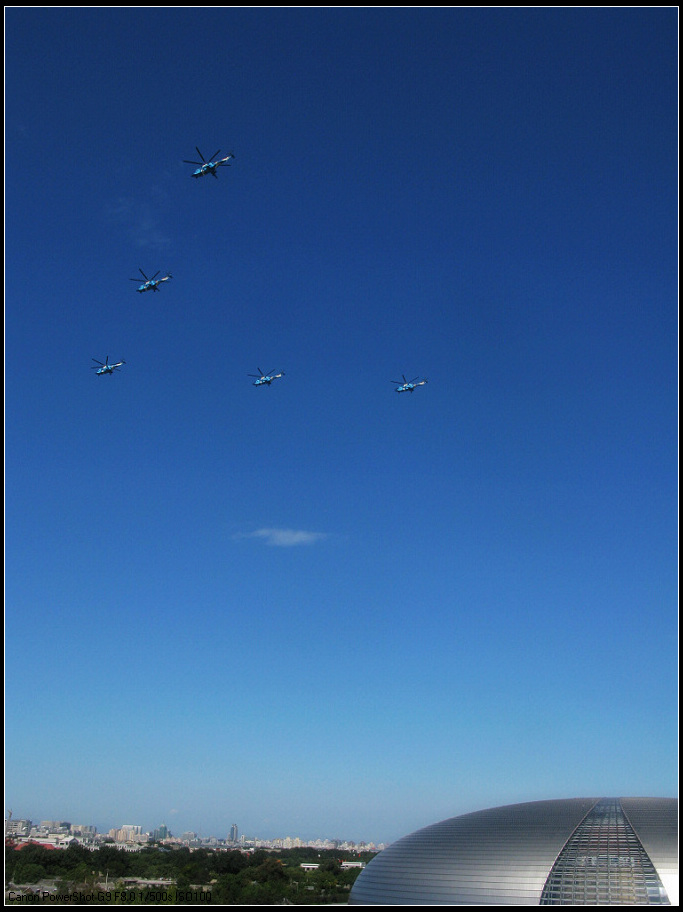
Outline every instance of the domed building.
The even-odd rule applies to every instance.
[[[349,904],[545,905],[678,904],[677,798],[576,798],[530,802],[488,809],[448,819],[419,830],[389,845],[369,863],[355,882],[350,895]]]

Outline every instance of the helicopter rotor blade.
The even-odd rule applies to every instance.
[[[96,359],[92,358],[91,360],[95,361],[98,364],[102,365],[102,362],[100,362]]]
[[[140,267],[139,270],[142,276],[144,277],[145,281],[148,281],[148,278],[142,270]]]
[[[151,280],[155,279],[157,275],[159,275],[160,270],[158,270],[151,278]]]
[[[204,157],[198,147],[195,147],[199,155],[202,160],[202,163],[206,164],[206,160],[204,158]]]
[[[209,160],[209,161],[213,162],[216,158],[220,152],[220,149],[213,154]]]
[[[187,160],[183,160],[184,163],[187,163],[196,165],[200,165],[200,166],[205,163],[201,162],[199,162]]]

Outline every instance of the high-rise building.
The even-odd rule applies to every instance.
[[[92,825],[80,825],[72,824],[70,829],[71,835],[76,836],[95,838],[97,831],[96,827]]]
[[[7,819],[5,822],[5,836],[21,835],[28,836],[30,833],[32,826],[32,821],[27,819]]]
[[[230,829],[230,833],[229,840],[232,843],[236,843],[238,840],[238,828],[237,824],[233,824]]]
[[[139,825],[123,825],[119,828],[115,828],[110,830],[108,835],[118,843],[123,843],[135,841],[137,842],[142,841],[142,827]]]

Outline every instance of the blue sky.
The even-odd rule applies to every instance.
[[[102,829],[129,823],[225,836],[234,821],[246,835],[389,841],[442,818],[502,803],[577,795],[675,795],[677,786],[677,9],[251,9],[6,9],[6,396],[6,804],[16,816],[93,823]],[[236,154],[218,178],[191,179],[195,148]],[[174,274],[158,293],[135,294],[137,270]],[[413,394],[396,394],[390,381],[403,375],[430,380]],[[112,377],[98,377],[89,367],[106,356],[127,363]],[[251,386],[257,367],[286,373],[270,387]]]

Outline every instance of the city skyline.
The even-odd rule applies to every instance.
[[[678,783],[678,10],[674,8],[363,8],[11,7],[5,9],[5,484],[5,788],[7,805],[29,814],[56,807],[70,819],[163,821],[174,831],[224,832],[236,819],[254,834],[332,834],[387,843],[440,819],[508,803],[591,794],[673,795]],[[194,180],[194,161],[218,149],[230,164]],[[138,293],[142,276],[170,278],[155,292]],[[393,382],[403,377],[429,381],[405,396]],[[252,374],[283,375],[255,387]]]
[[[5,836],[21,836],[27,839],[35,838],[42,830],[43,835],[73,835],[101,842],[104,838],[118,842],[139,842],[143,844],[154,841],[163,841],[187,843],[197,842],[209,846],[213,844],[248,847],[261,846],[295,847],[322,846],[331,847],[335,844],[342,848],[356,847],[381,848],[385,845],[369,840],[356,841],[337,837],[323,836],[308,838],[290,834],[275,836],[260,836],[256,834],[238,833],[239,827],[232,823],[225,837],[217,833],[205,834],[190,829],[174,832],[162,822],[146,830],[142,824],[119,824],[101,829],[95,824],[76,823],[59,818],[52,820],[44,818],[39,822],[29,817],[5,817]]]

